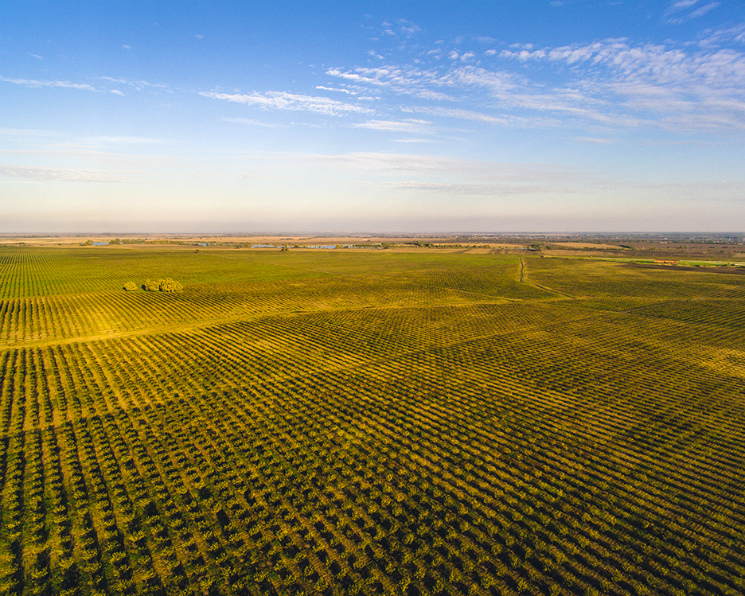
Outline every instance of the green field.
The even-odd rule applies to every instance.
[[[613,261],[381,250],[279,251],[143,246],[72,248],[0,248],[0,594],[543,594],[745,594],[745,275],[640,267]],[[183,293],[124,292],[123,284],[167,277],[185,284]]]

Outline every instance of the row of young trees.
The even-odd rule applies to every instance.
[[[0,593],[79,595],[110,593],[274,594],[322,593],[343,594],[568,594],[741,594],[745,588],[745,557],[740,546],[745,520],[742,510],[743,456],[742,394],[734,360],[723,369],[700,365],[684,346],[726,346],[728,355],[744,350],[740,298],[716,310],[720,325],[715,326],[703,301],[663,306],[655,314],[593,312],[573,301],[437,306],[421,301],[443,287],[492,291],[477,273],[465,269],[391,281],[313,281],[303,293],[280,285],[203,284],[174,303],[108,291],[47,300],[0,307],[0,320],[11,320],[20,337],[40,311],[45,318],[37,333],[77,333],[76,312],[83,331],[120,317],[130,329],[146,320],[168,321],[231,310],[248,315],[192,331],[176,329],[39,346],[7,346],[0,353]],[[312,296],[315,312],[281,317],[286,306],[300,304]],[[405,308],[360,309],[371,293],[379,305],[401,300]],[[677,313],[696,324],[661,319]],[[324,308],[344,300],[351,308]]]

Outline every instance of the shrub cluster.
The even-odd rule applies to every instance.
[[[134,291],[138,290],[138,286],[133,282],[129,281],[124,284],[123,289],[127,291]]]
[[[183,290],[183,285],[171,278],[164,278],[166,279],[152,280],[146,280],[142,287],[145,291],[176,292]]]

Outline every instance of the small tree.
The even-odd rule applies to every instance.
[[[183,291],[183,285],[176,281],[171,278],[167,278],[159,281],[159,291],[164,292],[174,292]]]
[[[149,291],[154,292],[159,291],[159,285],[160,285],[159,281],[149,280],[149,279],[144,282],[143,286],[142,286],[145,291]]]
[[[137,286],[133,281],[129,281],[124,284],[123,289],[127,291],[135,291],[139,288]]]

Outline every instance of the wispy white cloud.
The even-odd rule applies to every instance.
[[[364,113],[371,112],[368,108],[323,97],[294,94],[283,92],[271,92],[244,94],[233,93],[235,94],[213,92],[200,92],[199,94],[205,97],[267,109],[273,109],[295,111],[305,111],[334,116],[338,116],[351,113]]]
[[[370,85],[396,93],[426,100],[427,104],[409,104],[405,109],[416,112],[474,121],[488,122],[499,125],[526,125],[531,127],[556,125],[557,121],[548,114],[552,112],[598,121],[608,121],[609,117],[596,108],[597,101],[588,95],[582,95],[575,89],[546,89],[545,85],[533,83],[525,75],[503,70],[490,70],[482,67],[462,65],[458,59],[457,64],[443,70],[389,66],[374,68],[363,67],[349,70],[329,69],[326,74],[353,81],[359,85]],[[514,110],[527,110],[533,112],[543,112],[542,116],[516,114]],[[462,106],[476,105],[481,109],[457,108],[453,104]],[[453,105],[453,107],[433,106],[432,103],[444,103]]]
[[[124,85],[139,91],[146,89],[157,91],[171,92],[168,85],[157,83],[150,83],[146,81],[131,81],[126,79],[103,76],[96,78],[97,84],[82,83],[63,80],[31,79],[23,78],[13,78],[0,76],[0,81],[30,88],[57,88],[83,90],[88,91],[110,93],[117,95],[125,95],[122,91],[115,87]]]
[[[538,127],[555,126],[558,121],[545,118],[529,118],[506,114],[495,116],[476,111],[459,108],[443,107],[418,106],[404,108],[403,111],[468,121],[478,122],[501,126],[518,127]]]
[[[408,178],[404,182],[415,182],[411,179],[418,176],[420,182],[431,182],[435,181],[451,183],[494,184],[523,184],[554,183],[559,184],[584,180],[595,180],[592,176],[582,169],[551,164],[535,163],[530,164],[453,158],[444,156],[409,153],[381,152],[355,152],[346,154],[307,154],[285,153],[251,154],[244,157],[248,160],[262,160],[323,165],[334,169],[384,173],[391,175],[404,175]]]
[[[742,116],[745,102],[745,53],[730,49],[709,49],[693,46],[670,47],[662,44],[632,44],[628,39],[608,39],[589,44],[535,49],[526,44],[500,51],[499,58],[506,62],[558,64],[570,68],[559,85],[551,85],[542,80],[529,78],[531,70],[524,70],[518,75],[510,71],[471,67],[453,68],[440,78],[456,87],[482,87],[503,107],[557,115],[615,126],[659,126],[670,129],[693,130],[734,127],[738,129],[745,129],[745,120]],[[741,34],[738,29],[729,34]]]
[[[384,152],[355,152],[344,154],[311,154],[283,153],[251,154],[244,157],[249,160],[265,160],[281,162],[293,162],[311,164],[319,164],[336,169],[360,171],[365,172],[371,171],[382,172],[403,172],[421,174],[436,174],[441,175],[448,172],[456,172],[460,173],[468,171],[472,174],[482,167],[471,162],[439,156]]]
[[[53,181],[76,182],[125,182],[130,180],[129,175],[133,172],[118,172],[102,170],[74,169],[47,167],[34,167],[10,165],[0,165],[0,176],[11,178],[17,178],[43,182]]]
[[[527,194],[533,194],[541,192],[556,192],[555,186],[539,185],[489,184],[457,183],[415,182],[403,182],[394,184],[397,188],[405,190],[424,191],[448,194],[480,196],[497,196]]]
[[[174,144],[174,140],[161,138],[129,135],[111,135],[81,136],[59,131],[5,128],[0,130],[0,136],[6,137],[6,148],[1,153],[8,154],[19,154],[73,158],[83,157],[97,159],[122,158],[126,156],[99,152],[103,149],[118,151],[124,149],[128,151],[138,151],[141,147]],[[152,155],[146,158],[152,160]]]
[[[99,91],[94,87],[87,84],[77,83],[61,80],[43,80],[1,77],[0,75],[0,81],[4,82],[32,88],[52,87],[84,90],[93,91]]]
[[[430,121],[418,119],[407,119],[398,121],[388,120],[370,120],[366,122],[353,124],[352,126],[358,128],[363,128],[372,130],[402,132],[423,132],[426,126],[431,124]]]
[[[339,92],[351,95],[356,95],[357,93],[352,90],[344,88],[336,88],[323,86],[318,84],[315,88],[319,90],[332,91]]]
[[[432,69],[423,69],[419,67],[410,65],[399,67],[387,65],[379,67],[360,67],[349,69],[331,68],[326,71],[327,75],[340,78],[364,86],[372,86],[389,90],[397,94],[414,96],[423,99],[438,101],[449,101],[455,99],[439,90],[448,86],[447,81],[443,80],[441,74]]]
[[[434,143],[435,141],[430,138],[406,138],[402,139],[395,139],[395,142],[402,143],[409,143],[413,144],[426,143]]]
[[[617,142],[612,139],[596,137],[578,137],[575,139],[583,143],[596,144],[613,144]]]
[[[4,136],[25,138],[32,137],[52,137],[57,135],[57,133],[51,131],[28,129],[4,128],[0,128],[0,135]]]
[[[124,85],[132,88],[138,91],[142,91],[146,89],[150,89],[156,91],[160,91],[171,92],[171,89],[169,85],[161,83],[153,83],[143,80],[131,80],[118,77],[102,76],[97,79],[109,85]]]
[[[276,128],[284,126],[276,123],[270,123],[248,118],[227,117],[222,119],[222,121],[234,123],[251,126],[255,126],[265,128]]]
[[[81,142],[85,145],[148,145],[168,143],[173,141],[158,138],[134,136],[97,136],[83,138]]]
[[[421,31],[421,27],[415,23],[404,18],[400,18],[395,20],[382,22],[381,33],[384,35],[395,37],[411,37]]]
[[[681,24],[693,19],[699,18],[703,16],[719,6],[722,3],[718,1],[711,1],[703,4],[699,4],[699,0],[673,0],[663,14],[664,21],[673,24]]]
[[[442,156],[411,153],[357,152],[348,154],[269,154],[244,156],[249,161],[262,160],[275,161],[282,172],[288,168],[309,167],[315,172],[329,170],[331,176],[346,180],[351,176],[377,187],[445,196],[503,197],[527,195],[540,196],[574,196],[579,193],[605,190],[614,185],[584,169],[543,163],[518,163],[460,159]],[[266,166],[267,171],[274,166]]]
[[[723,44],[745,44],[745,22],[740,24],[712,29],[708,29],[702,32],[699,38],[699,45],[704,48],[717,47]]]

